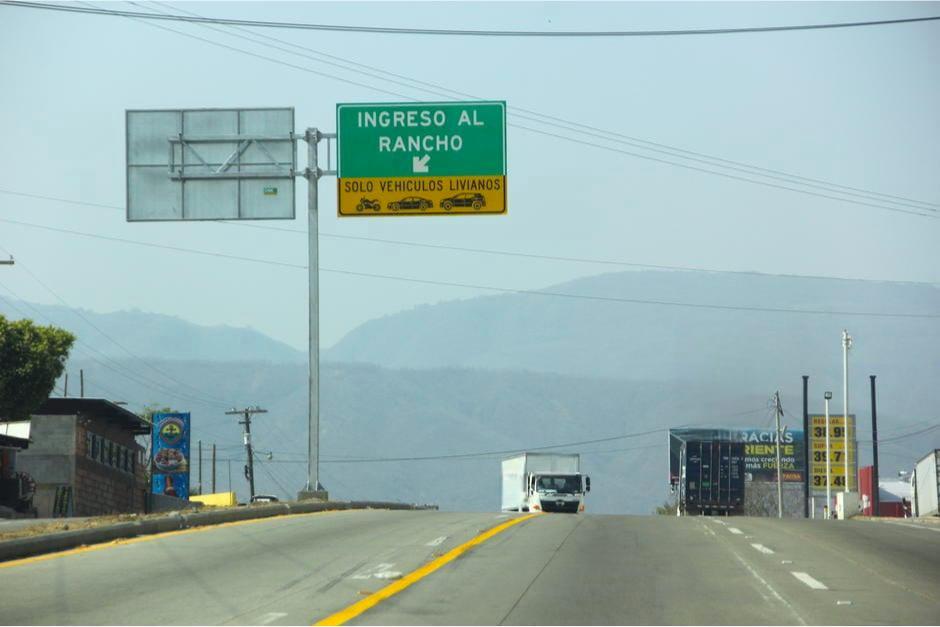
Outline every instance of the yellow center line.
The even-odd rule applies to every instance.
[[[179,535],[186,535],[221,528],[252,524],[268,521],[335,513],[339,511],[354,511],[352,510],[326,510],[315,512],[289,514],[207,525],[121,539],[36,556],[0,562],[0,569],[41,562],[73,555],[82,554],[114,547],[151,541]]]
[[[341,625],[358,616],[381,602],[395,595],[439,569],[476,546],[507,529],[515,525],[530,519],[540,514],[532,514],[518,518],[512,519],[478,535],[469,541],[459,546],[367,597],[315,623],[315,625]]]

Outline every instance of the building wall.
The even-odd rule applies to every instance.
[[[767,517],[777,517],[777,482],[757,481],[750,481],[745,484],[745,515]],[[802,518],[804,514],[804,483],[784,482],[782,488],[784,517],[795,518]]]
[[[143,449],[135,440],[132,433],[101,420],[83,416],[79,418],[76,430],[76,450],[75,515],[82,516],[145,511],[147,488],[145,478],[145,469],[142,457]]]
[[[17,464],[19,469],[29,473],[36,482],[36,492],[32,501],[39,517],[52,517],[57,489],[66,486],[72,486],[71,515],[84,516],[145,511],[147,492],[146,475],[142,456],[143,450],[130,431],[97,418],[87,416],[33,415],[30,431],[30,447],[18,455]]]
[[[76,421],[75,417],[63,416],[34,415],[31,420],[30,433],[30,447],[18,454],[17,465],[20,470],[29,474],[36,483],[36,492],[33,498],[33,504],[39,517],[51,517],[57,488],[64,486],[74,485],[74,465]]]

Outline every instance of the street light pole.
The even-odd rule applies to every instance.
[[[830,448],[830,423],[829,402],[832,397],[832,392],[826,391],[824,396],[825,402],[825,435],[826,448],[825,452],[826,468],[826,505],[824,519],[831,519],[831,471]]]
[[[843,450],[844,460],[844,493],[849,491],[849,419],[848,380],[848,352],[852,345],[852,339],[844,328],[842,336],[844,377],[843,384],[844,392],[843,396],[844,418],[844,446]]]

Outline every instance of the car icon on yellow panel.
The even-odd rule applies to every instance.
[[[432,207],[433,203],[427,199],[413,196],[404,198],[398,201],[393,201],[388,204],[388,209],[394,211],[413,209],[425,210]]]
[[[441,208],[449,211],[454,207],[471,207],[477,211],[486,205],[484,195],[477,193],[468,193],[459,194],[445,199],[441,202]]]

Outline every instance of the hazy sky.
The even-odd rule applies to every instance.
[[[0,6],[0,190],[123,207],[125,195],[124,110],[133,108],[295,106],[298,132],[308,125],[334,131],[336,103],[405,100],[376,89],[425,100],[442,100],[436,95],[322,63],[294,45],[388,72],[509,104],[511,123],[653,157],[660,154],[513,117],[513,108],[522,108],[646,140],[886,194],[940,204],[940,23],[722,36],[604,39],[431,37],[259,29],[302,57],[198,26]],[[426,303],[473,296],[486,291],[335,274],[330,269],[529,290],[615,268],[596,264],[515,258],[342,239],[332,234],[644,263],[940,283],[940,221],[723,178],[511,127],[508,133],[509,214],[502,216],[342,220],[336,217],[335,178],[320,181],[322,343],[327,347],[363,321]],[[307,278],[304,270],[201,256],[93,239],[0,222],[0,243],[21,265],[0,267],[0,283],[24,299],[49,303],[57,301],[24,270],[29,269],[71,305],[101,311],[137,308],[208,324],[249,325],[301,349],[307,342]],[[851,21],[940,15],[940,3],[348,3],[113,3],[94,5],[127,10],[177,12],[177,7],[215,17],[402,27],[563,30],[707,28]],[[305,235],[207,223],[126,223],[122,211],[0,193],[0,218],[90,233],[298,264],[307,260]],[[298,186],[298,219],[265,225],[305,231],[305,186]],[[300,67],[290,67],[188,37],[184,33]]]

